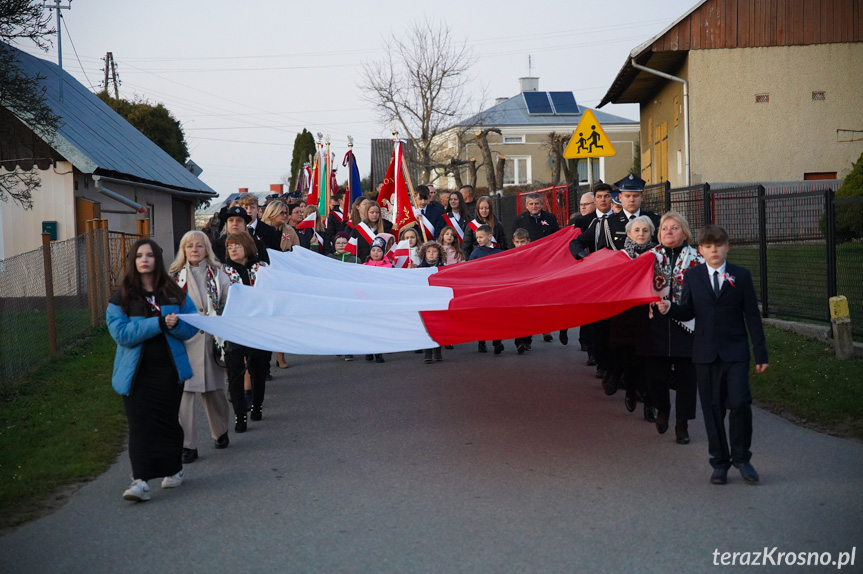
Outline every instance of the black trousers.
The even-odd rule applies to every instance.
[[[751,457],[752,417],[751,404],[752,400],[749,385],[749,362],[725,362],[718,359],[712,363],[695,365],[698,388],[708,441],[711,466],[715,468],[727,468],[731,465],[740,466],[749,462]],[[729,412],[729,430],[726,436],[725,423],[726,410]]]
[[[624,379],[626,387],[626,397],[634,397],[637,393],[641,393],[647,406],[651,406],[651,398],[648,392],[645,371],[645,362],[643,357],[637,356],[635,345],[614,346],[614,354],[617,360],[615,361],[611,370],[611,376],[617,380]]]
[[[266,385],[266,377],[269,367],[272,352],[254,349],[230,343],[225,354],[225,361],[228,373],[229,393],[235,415],[240,416],[246,414],[246,404],[244,390],[244,374],[247,366],[251,378],[253,398],[253,405],[257,407],[261,406],[264,400]]]
[[[611,350],[610,338],[611,330],[611,319],[606,319],[591,324],[593,333],[594,352],[597,362],[597,368],[608,371],[612,369],[615,358]]]
[[[589,355],[595,355],[595,352],[593,336],[593,324],[586,324],[579,327],[579,343],[587,347]]]
[[[653,406],[657,408],[660,414],[670,414],[670,384],[673,376],[676,391],[675,402],[676,418],[677,422],[684,422],[695,418],[697,398],[695,369],[689,357],[660,357],[646,356],[645,363],[648,389]]]

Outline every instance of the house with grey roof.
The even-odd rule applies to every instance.
[[[491,127],[500,129],[500,134],[488,133],[488,141],[494,162],[501,155],[505,157],[503,186],[528,185],[541,186],[552,182],[552,153],[546,144],[550,134],[568,137],[573,134],[587,108],[577,103],[572,91],[540,91],[538,77],[520,78],[520,92],[515,96],[497,99],[493,106],[462,122],[439,136],[439,155],[445,159],[447,155],[466,162],[475,157],[478,164],[482,163],[482,153],[471,135],[476,131]],[[626,176],[631,171],[639,137],[639,121],[591,109],[617,152],[613,157],[593,158],[594,180],[616,181]],[[439,171],[436,186],[447,188],[456,188],[455,179],[450,172]],[[587,160],[580,160],[577,167],[580,181],[587,181]],[[479,168],[477,174],[477,187],[486,187],[485,169]],[[469,181],[466,168],[462,167],[461,179],[465,184]]]
[[[19,67],[30,76],[41,75],[46,103],[61,120],[61,125],[54,137],[42,137],[10,110],[0,106],[0,170],[37,169],[42,185],[33,192],[33,209],[25,209],[14,201],[0,202],[0,260],[40,247],[43,222],[56,222],[57,240],[71,238],[83,232],[86,219],[106,218],[110,230],[135,233],[140,218],[148,219],[151,236],[164,248],[166,258],[171,258],[182,234],[193,228],[194,207],[200,199],[216,198],[217,193],[145,136],[80,83],[53,63],[5,46],[16,54]],[[60,87],[63,81],[62,100]]]

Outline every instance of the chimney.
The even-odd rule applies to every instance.
[[[538,91],[538,85],[539,77],[523,77],[519,79],[521,90],[521,92],[534,92]]]
[[[239,188],[239,193],[241,194],[248,193],[249,189],[250,188]]]
[[[511,98],[507,97],[499,97],[495,99],[495,105],[498,105],[503,103],[509,100]]]
[[[276,193],[280,195],[284,193],[283,187],[284,189],[284,184],[270,184],[270,192],[272,193]]]

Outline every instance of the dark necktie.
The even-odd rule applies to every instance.
[[[605,227],[607,224],[607,215],[603,215],[597,226],[597,233],[595,241],[597,251],[600,247],[605,247],[605,243],[604,239],[605,235]],[[603,241],[601,242],[601,238]]]
[[[629,220],[631,220],[635,219],[636,216],[633,214],[634,215],[630,215]]]
[[[720,291],[719,275],[719,271],[714,271],[713,278],[713,286],[716,297],[718,298]]]

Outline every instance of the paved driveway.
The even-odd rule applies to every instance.
[[[387,355],[386,364],[341,361],[331,357],[291,357],[291,369],[274,371],[262,420],[243,435],[231,434],[231,447],[218,452],[202,431],[199,461],[187,467],[187,482],[178,489],[162,491],[154,480],[152,501],[135,505],[120,499],[131,471],[125,452],[105,474],[82,488],[57,512],[0,537],[0,571],[5,573],[202,572],[696,572],[713,570],[714,552],[753,552],[775,547],[777,552],[849,552],[858,545],[853,571],[863,569],[863,444],[803,429],[756,409],[753,462],[763,478],[761,486],[747,486],[733,469],[728,486],[711,486],[706,441],[701,420],[691,423],[692,444],[676,445],[673,431],[659,436],[652,425],[624,410],[622,392],[607,398],[576,347],[538,341],[529,355],[516,356],[509,341],[504,356],[480,355],[468,344],[444,352],[445,362],[423,366],[420,354]],[[834,565],[796,571],[832,571]]]

